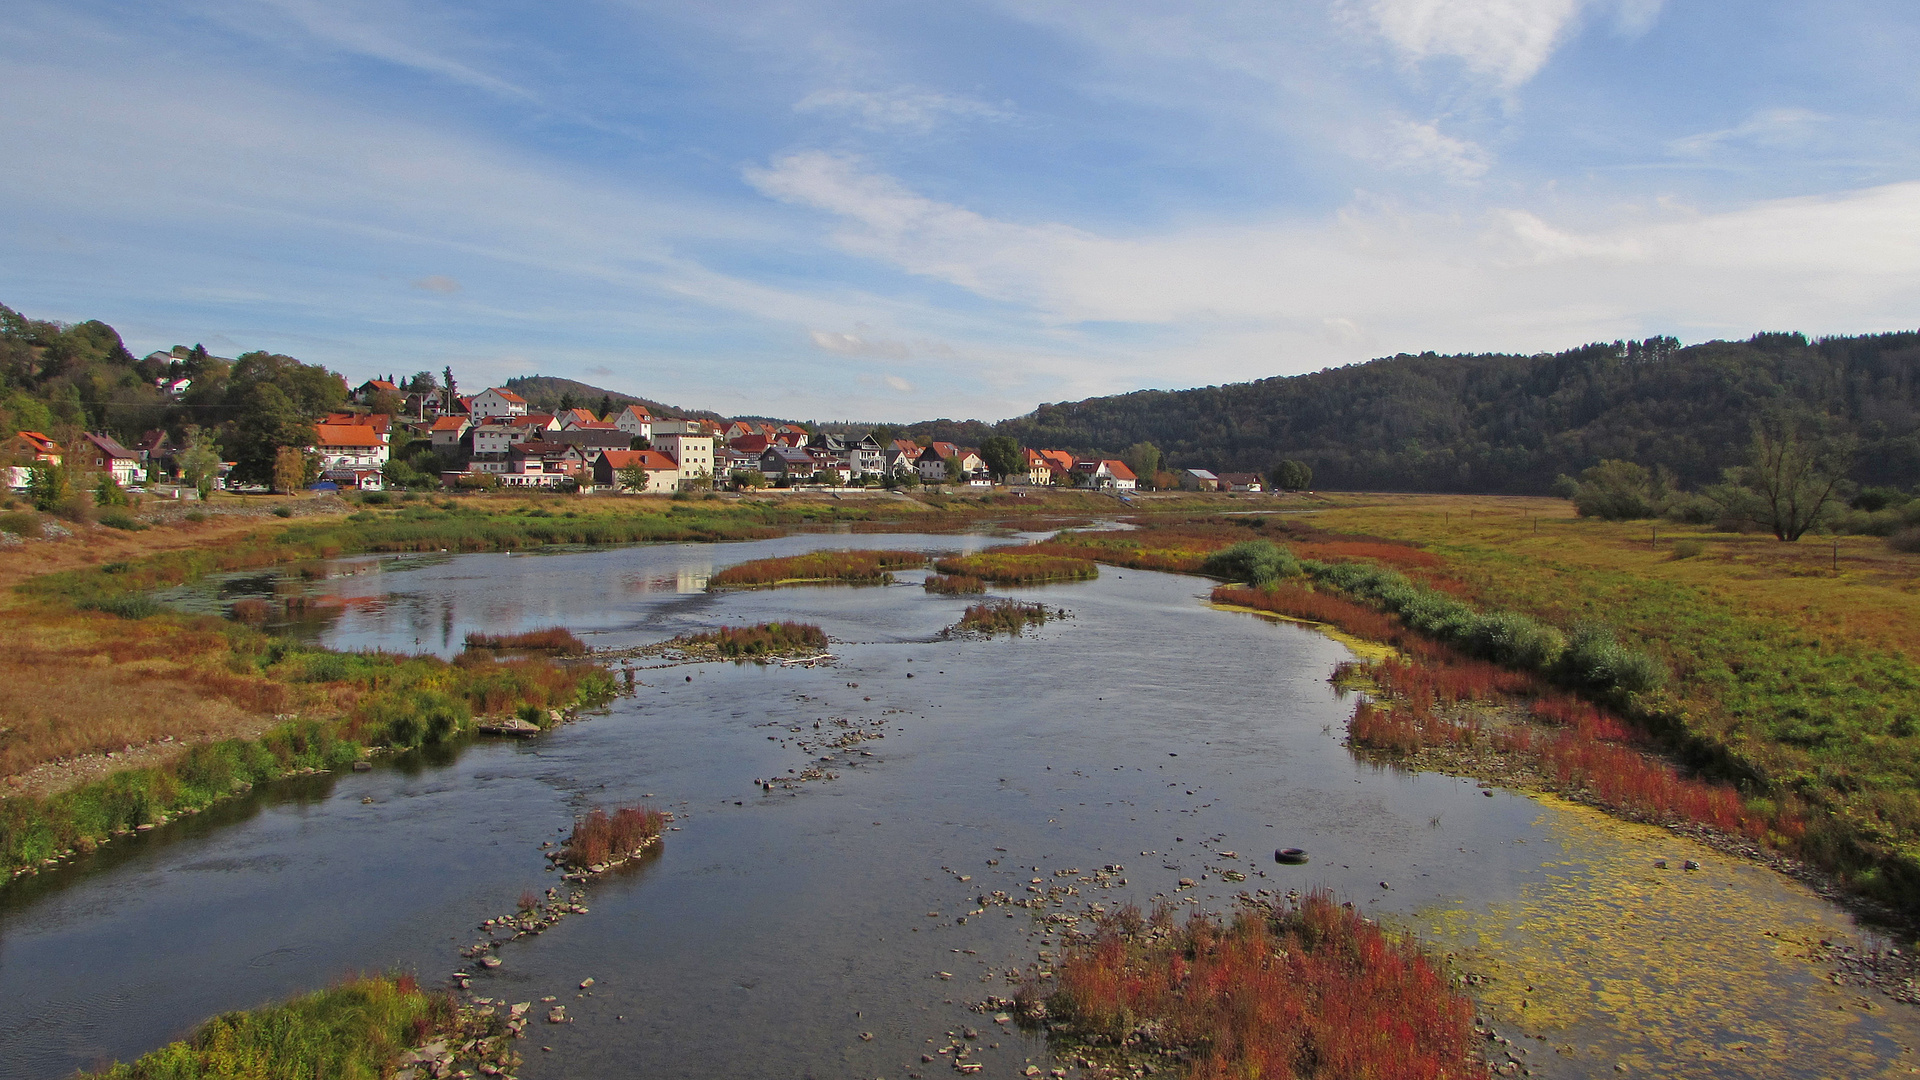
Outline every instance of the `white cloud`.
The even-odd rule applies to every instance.
[[[816,330],[810,330],[809,334],[813,344],[821,350],[844,356],[877,359],[906,359],[911,351],[903,342],[869,338],[862,333],[850,333]]]
[[[1907,326],[1920,297],[1920,183],[1896,184],[1828,197],[1769,201],[1714,215],[1662,208],[1655,216],[1584,229],[1558,224],[1531,210],[1509,207],[1469,216],[1410,212],[1392,203],[1358,200],[1331,221],[1275,222],[1132,237],[1105,236],[1060,224],[1006,222],[918,195],[891,177],[866,171],[856,159],[815,153],[790,156],[752,174],[754,184],[772,196],[825,211],[835,220],[833,239],[843,249],[959,286],[1036,318],[1063,353],[1099,347],[1087,326],[1110,323],[1159,328],[1179,341],[1176,349],[1132,343],[1105,359],[1108,386],[1251,376],[1365,358],[1373,349],[1555,349],[1575,342],[1662,331],[1747,332],[1754,326],[1794,325],[1813,331]]]
[[[843,88],[815,90],[794,105],[795,112],[835,114],[849,117],[862,126],[876,130],[896,130],[924,134],[951,120],[1005,121],[1014,115],[1009,111],[969,97],[902,87],[885,91],[859,91]]]
[[[1418,61],[1439,55],[1457,58],[1475,72],[1494,77],[1504,86],[1513,87],[1525,83],[1546,63],[1581,10],[1582,0],[1370,0],[1367,11],[1379,33],[1408,59]]]
[[[910,382],[898,376],[892,375],[885,375],[882,380],[888,387],[898,392],[905,393],[912,393],[915,388]]]
[[[451,277],[443,275],[431,275],[412,282],[412,286],[417,289],[447,295],[461,291],[462,286],[458,281]]]
[[[1450,136],[1440,131],[1437,122],[1421,123],[1401,118],[1388,118],[1383,126],[1371,130],[1359,129],[1348,138],[1349,145],[1357,156],[1400,171],[1438,175],[1455,183],[1466,183],[1482,178],[1493,164],[1493,157],[1486,149],[1471,141]]]

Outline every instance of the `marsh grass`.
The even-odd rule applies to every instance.
[[[1058,618],[1062,613],[1051,611],[1043,604],[1010,600],[1001,600],[969,606],[955,628],[962,631],[968,631],[992,635],[1004,632],[1013,635],[1019,635],[1026,627],[1041,625],[1051,618]]]
[[[889,570],[916,568],[926,565],[927,556],[920,552],[880,550],[852,551],[818,551],[800,555],[757,559],[725,568],[709,577],[709,589],[746,588],[824,582],[857,584],[883,584],[893,581]]]
[[[585,655],[589,650],[583,640],[563,627],[556,626],[548,628],[517,633],[496,635],[477,632],[466,634],[465,648],[510,652],[576,656]]]
[[[815,624],[795,622],[770,622],[741,627],[722,627],[715,630],[677,637],[669,643],[683,647],[710,648],[723,657],[742,659],[805,651],[824,649],[829,641],[822,627]]]
[[[1186,1063],[1183,1075],[1196,1080],[1260,1077],[1336,1080],[1363,1077],[1462,1080],[1487,1074],[1474,1046],[1473,1004],[1409,936],[1390,932],[1318,889],[1299,900],[1244,910],[1227,923],[1212,915],[1195,915],[1178,928],[1165,907],[1147,924],[1131,907],[1103,921],[1090,943],[1073,947],[1058,968],[1057,989],[1046,1001],[1064,1032],[1077,1040],[1143,1049]]]
[[[188,1037],[135,1059],[85,1076],[99,1080],[378,1080],[391,1075],[403,1051],[454,1024],[457,1010],[449,997],[424,992],[410,975],[352,979],[268,1008],[222,1014],[202,1025]]]
[[[1090,580],[1098,576],[1098,567],[1088,559],[1036,551],[1031,547],[1008,550],[993,550],[972,555],[939,559],[934,568],[943,574],[970,577],[1001,585],[1025,585]]]
[[[978,578],[964,575],[949,575],[937,573],[929,573],[922,585],[927,592],[942,595],[964,595],[985,593],[986,584]]]

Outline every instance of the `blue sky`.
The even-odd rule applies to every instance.
[[[1046,401],[1291,374],[1406,351],[1531,351],[1668,333],[1690,342],[1769,329],[1844,334],[1920,327],[1920,7],[1908,0],[1730,4],[1688,0],[1326,0],[1311,2],[551,3],[307,0],[15,3],[0,39],[0,300],[35,317],[111,321],[137,351],[202,341],[216,352],[269,348],[362,377],[452,366],[465,387],[533,373],[567,376],[691,407],[818,419],[1006,418]]]

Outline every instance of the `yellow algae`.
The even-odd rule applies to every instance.
[[[1519,1058],[1538,1074],[1576,1076],[1614,1070],[1665,1077],[1883,1077],[1912,1075],[1920,1063],[1920,1012],[1857,988],[1835,986],[1819,960],[1826,943],[1857,943],[1859,936],[1845,915],[1795,881],[1656,827],[1614,819],[1594,809],[1543,795],[1537,827],[1560,849],[1520,888],[1516,899],[1475,908],[1424,911],[1415,922],[1435,946],[1451,950],[1494,1027],[1528,1051]],[[1700,870],[1682,870],[1686,859],[1699,862]]]
[[[1344,645],[1361,659],[1370,662],[1377,662],[1400,657],[1399,652],[1391,646],[1351,635],[1332,625],[1260,609],[1226,603],[1209,601],[1209,607],[1217,610],[1249,614],[1273,621],[1290,623],[1312,629]]]

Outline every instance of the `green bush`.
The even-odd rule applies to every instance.
[[[467,704],[439,690],[415,687],[401,690],[372,694],[360,703],[360,715],[384,734],[380,741],[398,748],[410,748],[442,742],[460,731],[471,721],[471,712]]]
[[[125,511],[112,509],[101,512],[98,516],[99,523],[104,526],[125,531],[143,531],[151,527],[147,523],[140,521]]]
[[[43,535],[39,516],[29,511],[16,511],[0,514],[0,531],[27,538],[37,538]]]
[[[1301,574],[1301,565],[1288,549],[1266,540],[1241,541],[1209,555],[1202,565],[1203,573],[1230,581],[1261,585]]]
[[[276,506],[269,512],[274,516],[281,518],[290,518],[292,514],[291,508],[284,506]]]
[[[1556,674],[1572,685],[1598,693],[1638,693],[1653,689],[1664,682],[1665,674],[1658,663],[1644,653],[1621,645],[1610,627],[1597,623],[1583,623],[1575,627],[1556,667]]]

